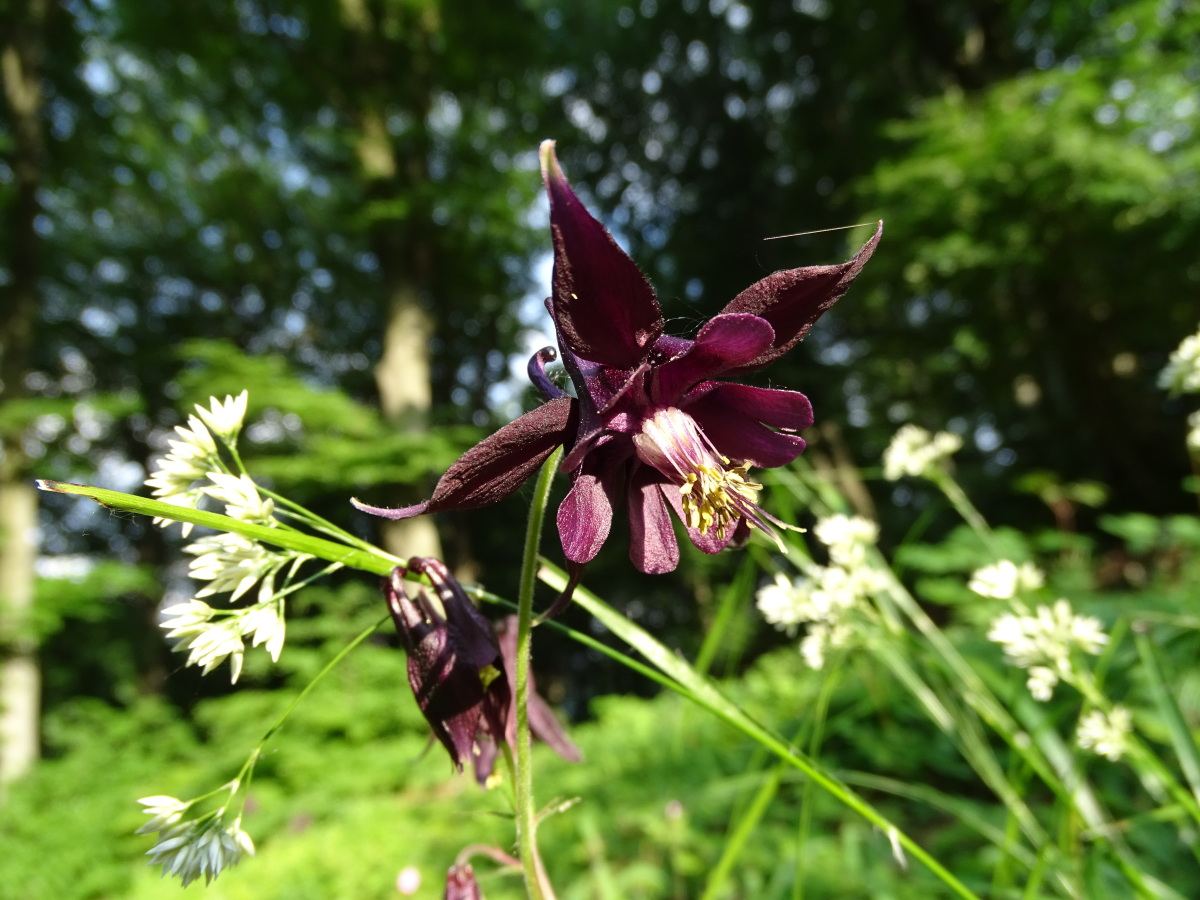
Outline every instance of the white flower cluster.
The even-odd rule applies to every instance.
[[[923,428],[907,423],[898,430],[884,453],[884,477],[892,482],[904,476],[927,476],[935,471],[940,463],[962,447],[962,438],[950,432],[939,432],[935,435]]]
[[[1159,386],[1173,394],[1200,392],[1200,330],[1196,333],[1187,337],[1170,356],[1167,366],[1159,374]]]
[[[1082,749],[1092,751],[1113,761],[1118,760],[1127,750],[1129,736],[1132,731],[1132,713],[1124,707],[1114,706],[1107,714],[1096,709],[1086,714],[1079,722],[1076,737],[1077,743]]]
[[[236,534],[218,533],[195,541],[184,549],[195,558],[189,564],[190,577],[207,584],[192,599],[164,608],[162,626],[179,649],[190,652],[186,664],[200,666],[206,674],[229,658],[233,683],[240,677],[247,638],[253,646],[264,645],[274,662],[278,660],[285,638],[284,597],[288,589],[277,590],[276,579],[288,564],[292,566],[283,579],[290,582],[300,564],[311,557],[297,552],[270,550],[255,541]],[[170,440],[170,451],[146,482],[157,497],[182,506],[197,507],[205,496],[224,505],[225,515],[240,521],[276,527],[274,500],[263,497],[249,475],[231,473],[220,455],[217,440],[234,450],[247,410],[248,392],[243,390],[237,397],[211,398],[208,408],[197,405],[186,426],[175,428],[181,440]],[[200,599],[227,592],[233,603],[258,584],[257,603],[240,609],[215,609]],[[192,527],[184,523],[185,537]],[[172,520],[157,519],[165,525]]]
[[[978,569],[974,572],[968,585],[971,591],[983,597],[1005,600],[1009,600],[1023,593],[1041,588],[1044,583],[1044,575],[1038,568],[1028,563],[1024,563],[1019,566],[1010,560],[1002,560],[995,564]]]
[[[806,566],[804,576],[791,580],[781,574],[757,592],[757,604],[765,619],[777,628],[793,635],[801,624],[808,626],[800,646],[801,654],[812,669],[823,668],[827,648],[845,646],[855,634],[854,611],[861,607],[862,601],[883,588],[881,576],[866,563],[866,548],[875,541],[878,532],[874,523],[861,518],[838,515],[819,521],[813,532],[829,549],[832,565],[825,567],[814,565]]]
[[[1186,440],[1188,448],[1195,454],[1200,455],[1200,409],[1190,415],[1188,419],[1189,431]]]
[[[278,661],[285,639],[285,623],[282,597],[272,597],[251,607],[229,611],[215,610],[200,600],[192,599],[162,610],[165,617],[161,624],[170,639],[178,639],[177,649],[190,651],[185,665],[203,666],[202,674],[206,674],[227,659],[231,659],[231,682],[236,683],[241,673],[245,648],[244,642],[248,637],[254,646],[264,645],[274,662]]]
[[[157,462],[157,467],[145,482],[154,497],[175,505],[196,508],[204,496],[211,496],[227,504],[227,516],[245,518],[238,511],[248,511],[255,516],[254,521],[264,521],[270,518],[273,508],[259,498],[253,483],[241,476],[250,485],[232,483],[240,480],[226,472],[213,433],[230,446],[235,446],[247,409],[248,391],[243,391],[236,397],[227,396],[223,402],[211,397],[209,409],[196,405],[196,415],[189,415],[186,426],[177,426],[175,430],[181,440],[168,440],[169,453]],[[171,519],[156,517],[153,522],[165,526],[171,524]],[[190,533],[192,526],[184,522],[183,533],[185,537]]]
[[[190,651],[185,665],[201,666],[205,675],[228,658],[231,662],[231,681],[235,683],[241,674],[246,638],[255,646],[264,645],[273,661],[277,662],[285,640],[284,593],[276,590],[275,579],[284,567],[291,564],[288,579],[309,556],[289,551],[273,551],[239,535],[220,533],[199,539],[184,549],[197,557],[189,564],[192,578],[211,582],[198,592],[195,598],[164,608],[162,626],[167,632],[167,637],[178,641],[175,649]],[[219,610],[198,599],[227,591],[235,602],[255,584],[259,585],[256,604],[239,609]]]
[[[1052,607],[1038,606],[1034,614],[1006,613],[993,620],[987,638],[1002,645],[1005,656],[1010,663],[1029,672],[1027,685],[1034,699],[1044,701],[1049,700],[1058,681],[1073,677],[1071,654],[1075,649],[1091,655],[1098,654],[1108,639],[1099,620],[1092,617],[1076,615],[1067,600],[1059,599]]]
[[[147,854],[152,857],[149,865],[162,865],[164,877],[169,874],[180,878],[184,888],[202,876],[208,885],[223,870],[237,864],[244,855],[254,855],[255,849],[251,838],[240,828],[240,817],[225,826],[223,811],[197,819],[182,819],[192,803],[167,796],[152,796],[139,800],[152,819],[136,831],[140,834],[159,832],[157,843]]]
[[[835,564],[848,568],[854,568],[863,565],[867,547],[874,545],[878,538],[878,527],[876,523],[863,517],[837,514],[830,517],[819,520],[814,527],[814,534],[829,550],[830,558]]]

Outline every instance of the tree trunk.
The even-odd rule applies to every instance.
[[[22,481],[5,479],[0,484],[0,587],[0,638],[5,648],[0,666],[0,788],[24,774],[32,767],[39,754],[40,675],[33,637],[28,632],[33,593],[37,501],[33,488]]]
[[[7,265],[12,275],[7,296],[0,296],[0,396],[9,401],[24,394],[24,378],[29,368],[37,317],[39,240],[34,228],[44,155],[41,74],[48,0],[31,0],[6,6],[0,21],[0,75],[11,128],[15,196],[8,214],[11,243]],[[33,594],[37,503],[19,433],[0,434],[0,788],[28,771],[39,754],[40,675],[30,623]]]
[[[414,201],[420,194],[427,174],[423,140],[400,157],[387,128],[387,104],[395,102],[394,89],[402,83],[385,33],[398,24],[387,20],[397,12],[384,7],[369,9],[357,0],[341,0],[342,21],[351,34],[356,57],[349,62],[359,89],[348,99],[359,131],[357,153],[369,196],[374,202],[403,198],[415,204],[407,220],[380,219],[371,223],[369,236],[382,272],[386,306],[382,353],[375,375],[384,417],[401,430],[421,433],[428,429],[432,395],[430,350],[433,325],[422,303],[422,294],[433,287],[433,255],[423,232],[429,225],[427,211]],[[411,54],[404,62],[407,93],[412,113],[423,129],[429,105],[430,44],[437,17],[430,11],[406,23]],[[380,530],[386,550],[400,557],[442,556],[441,540],[430,518],[385,523]],[[415,503],[421,498],[415,495],[395,499],[400,504]]]

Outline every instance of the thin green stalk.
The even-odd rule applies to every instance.
[[[237,785],[235,792],[249,786],[249,778],[268,741],[282,726],[292,713],[312,690],[351,652],[390,619],[390,614],[383,617],[362,631],[325,664],[315,677],[306,684],[263,735],[261,739],[248,756],[238,773],[230,784]]]
[[[941,490],[960,515],[975,532],[990,552],[999,560],[1001,551],[996,542],[990,526],[952,476],[941,470],[935,470],[928,475],[931,482]]]
[[[713,683],[699,674],[677,654],[665,647],[643,629],[610,607],[589,591],[578,587],[574,600],[623,640],[635,648],[655,667],[684,686],[693,701],[740,731],[801,772],[838,801],[883,831],[890,839],[894,838],[911,856],[927,868],[957,895],[968,900],[978,900],[978,896],[905,833],[868,803],[778,736],[757,722],[742,709],[723,695]],[[562,570],[543,560],[541,579],[560,591],[567,584],[567,576]]]
[[[839,679],[844,653],[838,652],[832,658],[827,675],[823,678],[814,715],[813,731],[809,744],[809,753],[812,758],[817,759],[824,736],[824,728],[833,694]],[[801,809],[797,832],[797,875],[793,887],[793,900],[803,900],[803,880],[802,876],[805,859],[804,848],[808,842],[813,816],[813,798],[815,787],[811,779],[806,779],[802,790]]]
[[[518,598],[517,657],[515,668],[516,702],[516,773],[515,786],[517,833],[520,860],[524,871],[527,892],[532,900],[553,900],[554,895],[545,873],[536,844],[536,810],[534,806],[532,769],[532,739],[529,726],[527,704],[529,688],[533,598],[538,569],[538,551],[545,512],[554,475],[562,454],[559,447],[543,465],[536,485],[528,519]]]
[[[185,507],[102,488],[40,479],[36,484],[39,490],[86,497],[107,508],[174,520],[210,528],[222,532],[238,534],[251,539],[380,575],[388,575],[396,565],[402,565],[404,561],[376,547],[355,548],[306,534],[286,526],[272,527],[248,522],[211,512]]]
[[[1141,660],[1151,695],[1167,728],[1170,739],[1180,766],[1196,800],[1200,802],[1200,755],[1190,729],[1176,700],[1165,678],[1152,642],[1144,627],[1134,629],[1134,642]]]

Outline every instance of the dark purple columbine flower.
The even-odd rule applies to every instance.
[[[479,784],[486,784],[492,773],[500,742],[514,744],[516,727],[515,667],[517,643],[515,615],[492,624],[476,610],[466,593],[440,560],[429,558],[412,558],[406,567],[397,567],[385,585],[385,595],[408,659],[409,682],[423,714],[461,772],[465,758],[471,760]],[[527,708],[531,733],[568,761],[579,762],[583,756],[566,734],[546,701],[537,693],[531,672]],[[423,586],[416,586],[416,598],[408,597],[404,577],[407,571],[426,575],[436,593],[442,609],[435,607]]]
[[[435,511],[479,507],[511,495],[560,444],[568,450],[563,465],[573,484],[558,511],[557,523],[565,556],[578,568],[596,555],[609,533],[614,509],[624,500],[630,521],[632,562],[647,574],[672,571],[680,556],[668,510],[673,508],[695,546],[711,554],[746,538],[754,527],[777,539],[771,525],[783,525],[757,506],[758,485],[746,477],[750,467],[769,468],[791,463],[806,447],[798,432],[814,422],[810,402],[799,392],[755,387],[722,380],[759,370],[791,349],[845,292],[879,243],[883,224],[852,260],[840,265],[807,267],[773,273],[740,293],[691,340],[664,335],[660,305],[643,274],[572,192],[555,158],[553,141],[541,144],[542,173],[549,194],[554,251],[553,294],[546,304],[555,324],[563,363],[576,391],[573,399],[549,380],[543,367],[557,355],[548,347],[530,359],[530,376],[547,401],[474,446],[446,471],[428,502],[393,510],[355,504],[365,511],[397,520]]]
[[[476,760],[481,752],[480,737],[506,735],[512,698],[500,648],[490,622],[480,614],[442,562],[431,558],[412,558],[406,567],[397,567],[385,585],[385,595],[408,659],[409,682],[419,707],[460,772],[465,758]],[[427,575],[440,602],[441,611],[432,603],[424,586],[417,586],[415,599],[408,596],[404,579],[407,570]]]

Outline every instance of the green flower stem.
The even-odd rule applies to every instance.
[[[515,791],[519,855],[524,872],[527,891],[531,900],[552,900],[554,893],[548,882],[536,844],[536,810],[534,806],[532,768],[532,740],[529,726],[527,705],[529,681],[533,597],[538,571],[538,551],[545,512],[554,475],[562,455],[561,448],[554,452],[542,467],[534,492],[527,527],[518,599],[517,656],[515,671],[516,697],[516,768]]]
[[[383,617],[362,631],[325,664],[313,679],[306,684],[267,730],[248,756],[234,778],[220,787],[190,801],[189,805],[199,802],[220,792],[227,791],[231,794],[230,800],[249,788],[254,766],[261,757],[266,744],[281,727],[299,705],[316,686],[327,675],[351,652],[390,619],[390,614]],[[221,806],[219,813],[223,815],[229,801]]]
[[[269,527],[210,512],[185,507],[102,488],[39,479],[36,484],[40,490],[85,497],[107,508],[169,519],[241,535],[247,538],[380,575],[387,575],[404,561],[374,546],[352,547],[303,533],[289,527]]]
[[[949,473],[941,469],[936,469],[928,473],[928,477],[933,484],[939,488],[987,548],[998,560],[1002,556],[990,526],[959,485]]]
[[[392,617],[389,613],[364,629],[323,666],[321,670],[310,680],[264,734],[252,755],[259,754],[267,742],[282,726],[292,713],[311,691],[351,652],[368,638]]]
[[[678,655],[660,643],[647,632],[585,589],[576,588],[574,599],[618,637],[631,645],[659,670],[682,685],[685,694],[700,706],[734,727],[801,772],[838,801],[880,829],[926,867],[957,895],[965,900],[979,900],[978,896],[900,829],[848,787],[820,769],[816,763],[788,745],[786,741],[758,723],[742,709],[723,695],[711,681],[698,673]],[[566,572],[543,560],[540,578],[552,587],[561,591],[567,583]]]
[[[1200,802],[1179,781],[1173,772],[1165,766],[1156,754],[1145,745],[1135,733],[1130,733],[1126,739],[1126,753],[1131,764],[1143,777],[1143,781],[1150,783],[1157,782],[1192,819],[1195,823],[1200,824]],[[1081,667],[1076,667],[1076,678],[1072,680],[1087,702],[1106,716],[1111,715],[1114,706],[1095,681],[1091,673]],[[1194,853],[1200,854],[1200,848],[1194,841],[1189,844]]]

